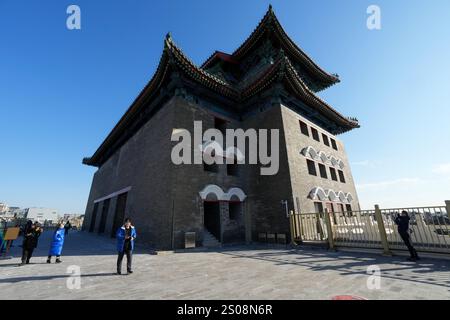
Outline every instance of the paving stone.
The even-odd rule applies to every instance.
[[[386,257],[369,253],[329,252],[325,250],[300,249],[296,250],[285,247],[245,246],[226,247],[215,250],[181,250],[172,254],[156,255],[149,249],[138,246],[133,258],[134,271],[132,275],[115,275],[116,256],[114,239],[83,232],[70,233],[66,239],[61,264],[45,264],[51,234],[48,230],[42,236],[30,265],[18,267],[21,241],[15,241],[12,251],[13,259],[0,260],[0,299],[323,299],[328,300],[337,295],[355,295],[371,299],[450,299],[450,261],[425,258],[417,263],[406,262],[404,257]],[[367,266],[380,266],[382,276],[380,289],[368,289],[367,284]],[[66,284],[70,276],[66,268],[75,264],[81,268],[81,289],[69,289]]]

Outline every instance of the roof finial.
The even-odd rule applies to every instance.
[[[268,11],[272,13],[273,13],[273,9],[272,4],[269,4],[269,8]]]
[[[170,33],[169,31],[166,35],[166,40],[171,41],[172,41],[171,31]]]

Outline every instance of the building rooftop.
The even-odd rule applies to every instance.
[[[273,88],[277,83],[282,86],[289,98],[293,97],[314,110],[313,116],[320,117],[331,124],[329,130],[336,135],[360,126],[355,118],[345,117],[314,93],[339,82],[338,76],[326,72],[315,63],[289,38],[281,26],[271,5],[262,20],[242,45],[231,54],[216,51],[200,66],[195,65],[174,42],[170,34],[166,36],[162,55],[156,72],[91,158],[83,158],[83,164],[98,166],[105,162],[113,152],[139,129],[158,109],[166,101],[172,96],[180,94],[178,89],[205,90],[220,98],[221,104],[238,114],[245,113],[251,105],[250,101],[255,95]]]

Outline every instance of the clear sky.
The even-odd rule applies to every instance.
[[[174,40],[193,61],[200,65],[215,49],[231,53],[245,40],[266,12],[270,1],[254,0],[129,1],[83,0],[28,1],[16,0],[0,0],[0,201],[21,207],[36,206],[53,207],[64,213],[83,213],[95,168],[81,165],[82,158],[93,153],[153,74],[160,58],[165,34],[170,31]],[[339,74],[342,82],[320,93],[323,98],[345,115],[358,117],[362,127],[338,137],[345,142],[362,207],[369,208],[378,202],[382,207],[421,205],[442,205],[450,194],[450,0],[420,1],[380,1],[376,0],[292,1],[271,1],[280,21],[291,38],[325,70]],[[71,3],[81,7],[81,30],[67,30],[66,25],[66,9]],[[367,30],[367,6],[375,4],[381,8],[381,30]]]

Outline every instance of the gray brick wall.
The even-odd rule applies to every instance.
[[[294,207],[294,198],[299,196],[301,211],[314,211],[313,201],[306,197],[314,186],[349,192],[353,195],[355,205],[358,200],[343,144],[337,139],[338,151],[301,134],[298,121],[300,119],[322,132],[321,129],[303,118],[295,112],[279,104],[273,106],[241,122],[224,116],[179,97],[174,97],[106,162],[95,172],[86,209],[84,228],[88,230],[95,200],[127,187],[132,187],[128,194],[125,216],[131,217],[137,228],[139,241],[163,249],[172,248],[172,227],[175,248],[184,247],[184,232],[196,232],[196,243],[201,246],[203,238],[203,202],[198,193],[210,184],[218,185],[226,192],[229,188],[236,187],[241,188],[247,195],[246,201],[242,204],[240,216],[235,220],[229,220],[228,202],[222,202],[220,212],[222,223],[222,231],[221,240],[227,243],[245,241],[246,230],[255,241],[259,232],[282,233],[289,235],[289,223],[280,200],[288,200],[290,209]],[[181,165],[177,166],[172,163],[170,158],[172,147],[177,143],[170,140],[173,128],[185,128],[193,134],[193,120],[203,120],[203,130],[214,127],[214,118],[218,116],[229,121],[228,128],[280,129],[279,172],[272,176],[260,176],[260,165],[239,165],[239,177],[229,176],[226,171],[226,164],[218,165],[218,173],[206,172],[202,164]],[[301,149],[310,145],[329,154],[333,154],[344,161],[345,184],[308,175],[305,157],[299,153]],[[104,236],[110,236],[117,202],[115,197],[111,199]],[[98,230],[102,209],[102,202],[98,208],[96,230]]]

